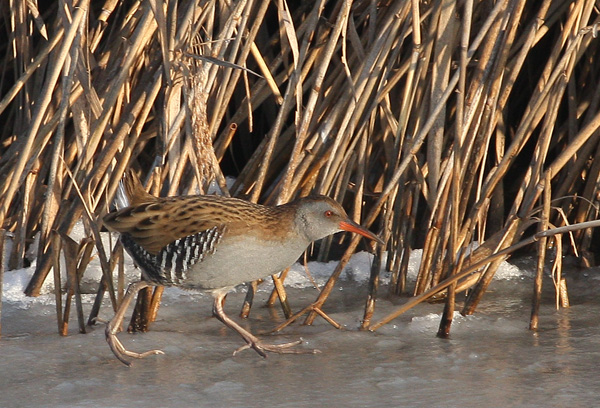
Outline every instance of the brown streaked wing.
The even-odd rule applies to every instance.
[[[137,243],[150,253],[155,255],[163,248],[174,241],[224,224],[220,218],[218,209],[222,208],[222,204],[211,199],[205,200],[197,196],[177,197],[157,198],[153,203],[145,203],[120,210],[106,215],[104,219],[105,224],[110,230],[129,234],[133,239]]]

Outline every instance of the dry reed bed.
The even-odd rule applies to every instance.
[[[70,255],[68,297],[78,293],[78,280],[90,256],[87,241],[77,245],[67,238],[76,221],[83,220],[98,251],[104,273],[92,319],[106,290],[114,307],[123,289],[121,274],[115,291],[112,272],[119,262],[118,248],[102,248],[97,221],[108,211],[123,173],[128,167],[138,168],[152,193],[167,195],[203,192],[213,180],[225,193],[275,205],[312,192],[327,194],[344,203],[355,219],[381,233],[388,245],[377,248],[362,327],[374,330],[442,289],[447,293],[439,335],[448,335],[457,292],[473,284],[461,312],[473,314],[499,264],[532,227],[538,230],[597,219],[600,161],[593,160],[600,146],[598,13],[593,0],[524,2],[520,1],[319,1],[313,2],[257,1],[115,1],[63,0],[39,10],[37,1],[13,2],[2,10],[6,45],[2,70],[0,189],[0,225],[15,234],[10,268],[22,267],[27,248],[39,232],[36,270],[26,292],[34,297],[54,264],[60,247]],[[414,294],[407,306],[373,323],[381,259],[392,272],[390,294]],[[341,271],[361,240],[348,236],[340,263],[314,303],[292,316],[288,323],[306,314],[305,324],[326,315],[322,308]],[[406,287],[407,260],[412,247],[425,248],[416,286]],[[592,264],[592,229],[571,235],[572,248]],[[240,171],[228,192],[221,165],[223,158],[236,158]],[[558,290],[557,302],[567,303],[559,262],[552,275]],[[536,236],[540,267],[536,287],[540,287],[547,235]],[[69,314],[58,304],[59,330],[65,332]],[[531,328],[535,328],[539,297],[535,297]],[[320,246],[320,258],[327,257],[331,240]],[[561,252],[561,234],[554,243]],[[467,251],[475,241],[480,247]]]

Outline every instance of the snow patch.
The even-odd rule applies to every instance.
[[[25,295],[24,291],[32,277],[35,270],[35,262],[30,267],[4,272],[2,301],[12,303],[18,308],[23,309],[27,309],[33,304],[54,304],[54,296],[50,295],[54,287],[54,279],[52,274],[49,274],[44,283],[41,291],[42,295],[37,297],[29,297]]]

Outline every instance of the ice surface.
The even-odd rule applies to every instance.
[[[88,334],[78,334],[73,309],[68,337],[57,336],[54,300],[49,288],[38,298],[26,298],[22,293],[33,268],[5,273],[0,346],[0,407],[295,407],[511,407],[597,406],[600,381],[597,371],[600,360],[600,331],[598,325],[600,270],[567,270],[572,308],[555,311],[551,280],[546,277],[539,332],[527,331],[532,283],[531,270],[504,263],[474,316],[455,315],[450,339],[435,338],[443,304],[421,304],[374,333],[358,331],[366,297],[371,255],[361,252],[352,259],[323,310],[345,328],[339,331],[318,317],[313,326],[293,324],[277,335],[261,334],[262,339],[275,343],[304,339],[304,347],[321,349],[321,354],[271,355],[265,360],[248,349],[233,357],[232,353],[243,341],[211,316],[211,296],[167,287],[159,314],[149,333],[118,335],[128,349],[139,351],[160,347],[166,354],[139,360],[129,369],[115,359],[105,342],[103,324],[90,328]],[[241,323],[256,333],[265,332],[284,320],[278,308],[262,307],[270,289],[266,283],[257,295],[250,319]],[[318,296],[301,265],[295,265],[287,280],[292,310],[300,310]],[[384,278],[373,321],[396,309],[405,299],[387,299]],[[309,263],[310,272],[320,286],[324,283],[336,264]],[[226,310],[235,320],[246,291],[241,288],[228,296]],[[99,316],[109,320],[113,313],[106,300]],[[89,314],[93,295],[84,296],[84,311]],[[411,274],[416,273],[419,255],[416,251],[411,262]],[[85,275],[99,273],[95,263]],[[129,276],[132,280],[137,274],[128,264]]]

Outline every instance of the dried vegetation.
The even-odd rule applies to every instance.
[[[78,295],[78,282],[95,244],[104,272],[92,320],[106,292],[114,308],[123,289],[122,278],[113,283],[113,270],[119,263],[119,248],[104,248],[99,240],[98,221],[109,209],[124,170],[136,168],[153,194],[170,195],[204,192],[214,182],[224,193],[274,205],[316,191],[341,201],[356,220],[381,233],[387,243],[376,252],[362,327],[374,330],[421,301],[444,290],[446,304],[439,334],[448,335],[457,293],[471,286],[461,310],[473,314],[498,266],[526,235],[542,232],[525,242],[538,250],[540,265],[536,288],[540,287],[547,240],[552,240],[558,252],[575,251],[585,264],[595,264],[593,229],[578,229],[566,238],[548,229],[597,219],[598,206],[600,101],[600,71],[597,6],[593,0],[407,1],[288,1],[62,0],[50,2],[31,0],[3,2],[1,21],[3,42],[0,87],[0,226],[14,235],[9,268],[22,268],[27,249],[37,252],[36,270],[26,292],[34,297],[52,269],[58,278],[56,257],[60,247],[68,257],[67,303],[58,302],[59,330],[65,333],[71,296]],[[337,237],[319,247],[321,260],[344,239],[340,264],[314,303],[289,319],[327,317],[322,307],[349,257],[361,243],[358,237]],[[380,266],[392,272],[389,295],[412,295],[405,307],[377,322],[372,322]],[[423,247],[423,257],[416,285],[406,286],[409,251]],[[568,302],[558,255],[553,274],[559,304]],[[68,234],[79,219],[85,223],[91,237],[83,243],[70,242]],[[535,297],[531,325],[535,329],[539,294]],[[228,190],[224,175],[236,177]],[[279,297],[286,299],[278,279]]]

